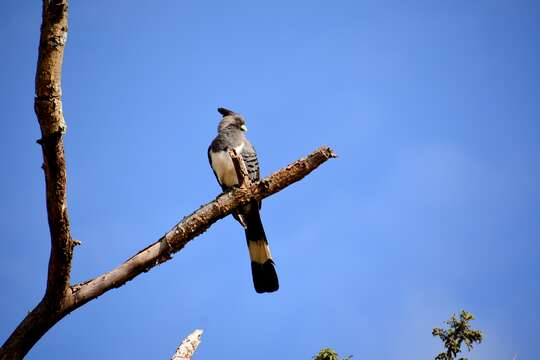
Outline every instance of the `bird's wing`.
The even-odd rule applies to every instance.
[[[242,150],[241,155],[246,166],[250,180],[254,183],[260,179],[260,170],[257,155],[255,150],[253,146],[246,140]]]
[[[260,169],[258,160],[256,152],[254,148],[249,141],[245,140],[245,143],[242,150],[241,154],[247,170],[248,172],[249,179],[253,182],[259,181],[260,177]],[[260,210],[262,206],[262,201],[259,201],[258,204]]]

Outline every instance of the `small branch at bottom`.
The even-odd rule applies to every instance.
[[[202,334],[203,334],[203,330],[197,329],[185,338],[177,349],[171,360],[190,360],[200,343]]]

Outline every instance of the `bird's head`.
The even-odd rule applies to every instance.
[[[240,130],[246,132],[247,128],[245,123],[245,119],[240,115],[231,110],[224,108],[218,108],[218,112],[223,115],[223,117],[218,126],[218,132],[230,127],[239,129]]]

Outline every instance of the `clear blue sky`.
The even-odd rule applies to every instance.
[[[307,178],[265,201],[262,214],[282,286],[276,294],[258,295],[253,289],[243,231],[231,217],[221,221],[191,243],[171,261],[88,304],[61,321],[33,349],[27,359],[168,359],[184,336],[198,327],[206,330],[196,359],[308,359],[324,345],[357,359],[431,359],[441,347],[430,331],[463,307],[478,316],[473,325],[485,331],[485,341],[470,357],[477,360],[540,358],[537,342],[540,319],[540,220],[540,6],[538,1],[272,1],[71,1],[69,34],[63,71],[64,111],[69,130],[65,139],[68,165],[69,207],[73,237],[84,242],[75,252],[72,277],[76,283],[108,271],[159,237],[189,212],[214,198],[220,191],[207,162],[206,148],[216,132],[219,105],[244,113],[265,175],[327,143],[341,156],[327,163]],[[1,129],[0,230],[3,247],[0,257],[0,343],[40,298],[44,290],[49,247],[37,122],[33,110],[33,86],[41,12],[39,1],[2,1],[0,5],[2,39],[0,106]]]

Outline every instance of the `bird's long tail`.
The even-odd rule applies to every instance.
[[[260,216],[258,206],[253,204],[244,216],[246,228],[245,229],[246,238],[250,256],[253,281],[255,289],[257,293],[272,292],[277,291],[279,287],[278,279],[277,275]]]

